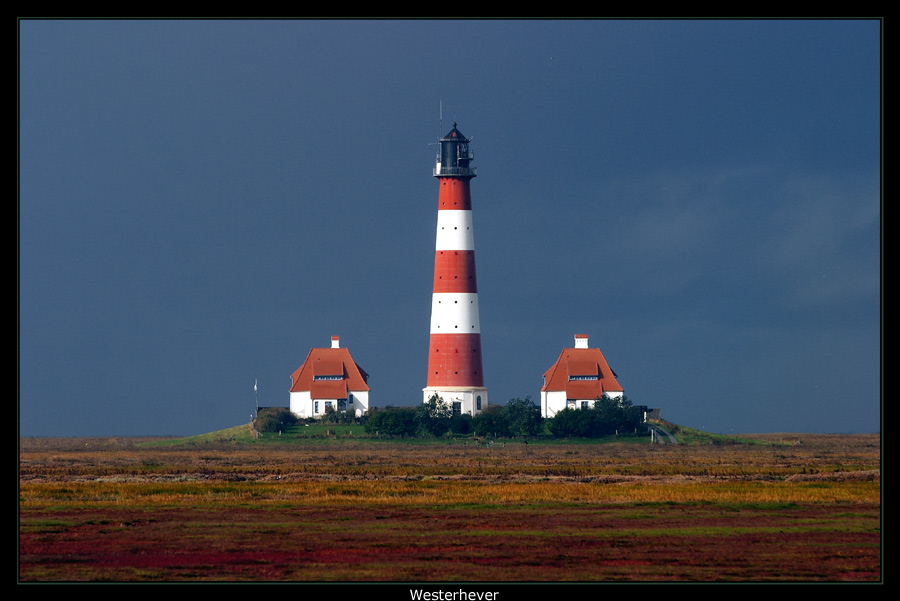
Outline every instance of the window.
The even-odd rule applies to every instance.
[[[482,399],[480,395],[479,394],[476,398],[476,410],[480,411],[482,408]]]
[[[599,378],[595,375],[569,375],[569,381],[595,381]]]
[[[586,410],[589,409],[589,402],[587,401],[581,401],[581,409],[582,409]]]
[[[314,413],[319,413],[319,403],[320,402],[316,401],[314,403]]]

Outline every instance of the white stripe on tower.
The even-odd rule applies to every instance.
[[[438,215],[436,242],[436,250],[465,250],[474,251],[474,238],[472,230],[472,210],[439,210]]]

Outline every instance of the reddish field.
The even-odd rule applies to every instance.
[[[803,446],[652,447],[630,444],[509,446],[491,449],[450,449],[445,445],[351,443],[142,449],[126,441],[23,441],[20,459],[19,581],[476,581],[837,581],[876,582],[881,580],[879,437],[834,436],[804,440]]]

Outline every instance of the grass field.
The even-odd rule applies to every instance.
[[[754,445],[735,439],[709,440],[685,430],[680,439],[699,444],[651,445],[635,442],[551,443],[499,441],[490,446],[467,440],[392,441],[363,438],[360,428],[315,426],[258,440],[244,426],[200,438],[176,440],[100,439],[21,439],[20,447],[19,510],[19,581],[419,581],[537,581],[831,581],[876,582],[881,580],[881,530],[880,441],[878,435],[753,435]]]

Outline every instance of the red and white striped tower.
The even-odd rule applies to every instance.
[[[427,385],[423,390],[425,403],[436,394],[452,407],[455,413],[475,415],[487,408],[487,390],[484,386],[472,223],[470,180],[476,176],[476,169],[469,164],[475,156],[469,149],[470,140],[461,134],[454,123],[453,129],[440,140],[440,149],[433,175],[439,180],[439,197]]]

